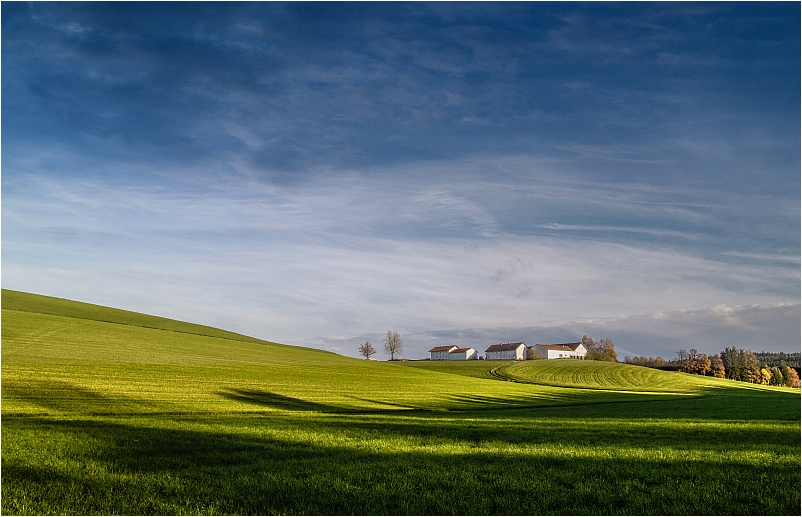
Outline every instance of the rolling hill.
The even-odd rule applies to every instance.
[[[61,299],[2,290],[2,514],[380,514],[711,513],[794,513],[799,505],[800,390],[774,389],[619,364],[572,361],[379,362],[354,359],[318,350],[278,344],[214,328]]]

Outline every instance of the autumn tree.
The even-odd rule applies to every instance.
[[[384,345],[384,351],[391,356],[391,360],[395,360],[395,356],[400,355],[403,351],[403,346],[401,338],[399,332],[388,331],[385,335],[383,339]]]
[[[365,357],[366,360],[371,358],[369,357],[377,353],[377,351],[370,342],[366,342],[359,345],[359,351],[361,355]]]
[[[726,374],[725,370],[724,365],[719,355],[710,355],[711,367],[711,372],[714,377],[721,378],[725,378]]]
[[[582,343],[587,350],[585,358],[590,360],[609,361],[615,362],[617,359],[613,341],[609,339],[595,340],[586,335],[582,339]]]
[[[711,371],[712,367],[712,362],[706,354],[698,354],[695,358],[693,362],[693,369],[692,373],[699,375],[707,375]]]
[[[770,385],[777,386],[785,386],[785,379],[782,371],[780,367],[772,367],[768,369],[771,371]]]
[[[788,379],[785,385],[793,388],[800,388],[801,385],[800,378],[798,374],[794,368],[789,368],[788,374]]]
[[[709,357],[705,354],[700,354],[697,349],[692,348],[687,351],[678,349],[677,354],[680,359],[680,371],[687,373],[699,375],[705,375],[712,370],[712,363]]]

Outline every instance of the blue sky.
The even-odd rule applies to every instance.
[[[430,346],[455,343],[481,348],[498,341],[554,342],[578,340],[583,334],[613,339],[620,353],[673,356],[676,349],[693,347],[712,354],[731,344],[757,350],[800,350],[800,7],[798,3],[2,3],[2,287],[80,300],[207,324],[281,342],[318,347],[356,356],[358,342],[381,343],[381,334],[392,328],[403,336],[406,358],[425,357]]]

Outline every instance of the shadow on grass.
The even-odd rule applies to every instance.
[[[329,404],[292,397],[262,390],[230,388],[217,393],[228,400],[284,411],[307,411],[323,413],[354,414],[389,414],[404,411],[427,411],[413,406],[360,398],[352,395],[347,398],[368,403],[375,407],[365,407]]]
[[[555,427],[555,422],[510,422],[506,419],[474,422],[436,417],[319,415],[313,418],[284,416],[137,421],[24,418],[3,421],[3,514],[177,514],[188,513],[245,514],[403,514],[407,515],[556,514],[796,514],[799,508],[798,430],[789,429],[772,442],[756,432],[749,436],[722,436],[719,429],[668,428],[645,429],[625,429],[580,421]],[[640,457],[636,455],[595,454],[587,439],[594,434],[600,445],[647,445],[694,451],[691,455]],[[758,451],[775,450],[798,461],[748,462],[723,458],[732,442],[744,439]],[[487,442],[496,440],[522,445],[552,442],[553,447],[500,449]],[[37,444],[41,447],[38,462],[24,444]],[[573,447],[582,447],[586,454],[562,452]],[[458,441],[464,442],[459,449],[450,448]]]
[[[156,410],[157,406],[153,402],[135,398],[121,394],[109,395],[72,383],[60,380],[46,379],[9,382],[2,382],[2,398],[21,400],[47,411],[83,414],[108,414],[123,413],[135,411],[144,412],[150,410]]]
[[[329,413],[336,412],[341,412],[347,409],[339,406],[310,401],[261,390],[231,388],[224,391],[219,391],[218,394],[227,399],[232,401],[249,404],[281,410],[292,411],[312,411]]]

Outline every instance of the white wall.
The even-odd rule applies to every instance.
[[[584,358],[585,354],[585,351],[583,346],[578,347],[577,351],[565,350],[552,350],[541,347],[536,344],[535,349],[541,353],[542,358],[547,359],[570,358]]]
[[[515,350],[506,351],[490,352],[486,353],[486,359],[491,360],[517,360],[525,358],[526,348],[523,344]]]
[[[469,348],[466,352],[460,353],[448,353],[448,360],[469,360],[477,358],[477,352],[474,348]]]

